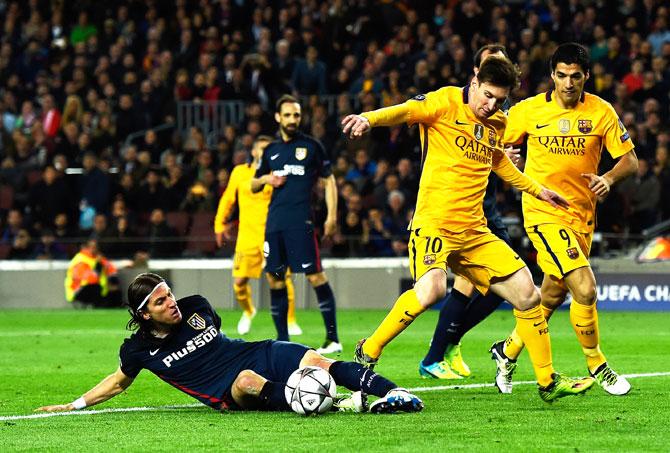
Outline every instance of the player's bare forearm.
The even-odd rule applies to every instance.
[[[620,157],[612,169],[601,176],[607,179],[610,185],[612,185],[625,178],[637,172],[638,168],[638,159],[634,150],[632,150]]]
[[[252,178],[251,183],[251,189],[252,193],[256,193],[260,192],[263,188],[264,184],[265,186],[264,177],[267,175],[264,175],[258,178]]]
[[[331,175],[323,180],[325,187],[325,198],[327,209],[327,216],[324,228],[324,233],[327,235],[331,235],[335,233],[337,217],[337,206],[338,198],[336,182],[334,175]]]
[[[121,393],[131,385],[134,379],[127,376],[119,368],[113,373],[108,376],[82,396],[85,402],[87,407],[95,405],[104,402]],[[72,402],[67,404],[44,406],[35,410],[49,412],[76,410]]]
[[[587,182],[589,189],[601,200],[609,194],[611,186],[622,179],[637,172],[638,166],[638,159],[633,149],[631,151],[621,156],[613,168],[601,176],[591,173],[582,173],[581,175]]]

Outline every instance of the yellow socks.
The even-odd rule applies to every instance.
[[[588,369],[593,372],[599,366],[607,360],[600,350],[599,345],[599,334],[598,319],[596,305],[583,305],[573,300],[570,307],[570,320],[574,330],[581,345],[586,358]]]
[[[293,282],[289,275],[285,280],[288,298],[288,302],[287,323],[290,324],[296,324],[295,307],[295,291]]]
[[[414,289],[410,289],[402,294],[397,300],[389,313],[371,336],[367,338],[363,346],[363,352],[371,358],[378,358],[381,354],[383,348],[399,334],[409,326],[415,318],[426,310],[419,302]]]
[[[514,329],[507,339],[505,341],[503,352],[509,358],[513,360],[517,359],[524,347],[523,341],[515,329]],[[540,305],[541,310],[547,322],[548,322],[555,309],[553,308],[543,306],[545,305]]]
[[[516,329],[514,329],[505,341],[503,351],[506,356],[512,360],[516,360],[520,354],[524,347],[524,344]]]
[[[238,285],[234,283],[233,286],[235,298],[242,309],[246,314],[251,316],[255,311],[251,295],[251,287],[249,283],[242,285]]]
[[[540,306],[535,307],[524,311],[514,310],[514,314],[516,318],[516,331],[526,346],[534,368],[538,383],[544,387],[548,385],[553,381],[552,376],[554,372],[552,361],[551,346],[547,322],[543,315]]]

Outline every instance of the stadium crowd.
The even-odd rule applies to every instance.
[[[135,0],[108,2],[48,0],[0,1],[0,259],[67,258],[77,252],[76,238],[96,237],[108,258],[128,258],[141,249],[154,257],[229,254],[232,250],[215,251],[211,220],[234,165],[247,161],[255,136],[275,133],[274,100],[288,92],[303,98],[303,130],[321,141],[331,154],[340,197],[338,232],[321,245],[330,256],[405,256],[406,228],[416,196],[420,172],[418,129],[404,126],[377,129],[360,141],[347,141],[337,128],[343,115],[397,103],[445,85],[466,85],[473,70],[472,55],[483,43],[501,42],[521,72],[521,86],[513,92],[513,102],[550,88],[548,60],[558,42],[577,41],[589,47],[593,63],[587,90],[611,102],[630,133],[640,162],[638,175],[622,183],[599,207],[598,232],[636,234],[659,221],[670,218],[670,176],[668,110],[670,83],[670,1],[487,1],[474,0],[434,2],[334,0],[323,1]],[[244,101],[244,118],[213,138],[199,128],[154,130],[158,125],[175,124],[179,101],[209,102],[225,100]],[[498,208],[509,220],[520,219],[520,194],[509,187],[499,187]],[[324,195],[316,193],[316,219],[325,219]],[[521,226],[510,231],[516,246],[521,246],[523,233]],[[328,97],[336,99],[331,108],[322,101]],[[128,135],[139,132],[138,140],[128,141]],[[611,167],[604,152],[603,164]]]

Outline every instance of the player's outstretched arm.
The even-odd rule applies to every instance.
[[[127,376],[118,368],[114,373],[108,376],[81,397],[71,403],[54,405],[43,406],[36,409],[36,411],[52,412],[77,410],[86,407],[95,405],[104,402],[121,393],[131,385],[134,379]]]
[[[343,133],[353,139],[360,137],[371,129],[370,121],[362,115],[350,114],[343,119],[341,123],[343,129]]]
[[[582,173],[581,176],[587,180],[590,189],[594,194],[600,198],[604,198],[609,194],[611,186],[617,182],[637,172],[638,166],[638,159],[633,149],[619,158],[617,162],[612,169],[601,176],[590,173]]]

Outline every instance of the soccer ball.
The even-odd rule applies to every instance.
[[[329,411],[333,404],[333,400],[336,395],[336,386],[335,382],[329,373],[325,370],[321,368],[310,366],[306,366],[295,371],[290,375],[285,388],[285,395],[287,402],[294,411],[301,415],[316,415]]]

